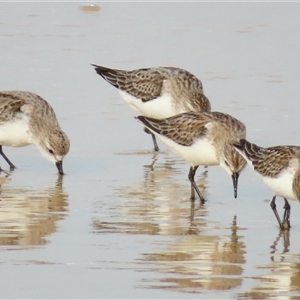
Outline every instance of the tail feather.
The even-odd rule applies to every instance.
[[[134,118],[138,119],[142,124],[143,122],[144,126],[153,131],[157,133],[160,133],[161,131],[159,127],[159,124],[164,121],[162,120],[155,119],[153,118],[149,118],[141,115]]]
[[[119,89],[118,78],[120,75],[119,73],[123,71],[119,70],[116,70],[93,64],[91,64],[95,69],[96,73],[99,75],[109,83]]]

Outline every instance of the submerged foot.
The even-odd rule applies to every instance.
[[[291,228],[289,219],[284,219],[281,224],[280,228],[282,229],[280,230],[289,230]]]

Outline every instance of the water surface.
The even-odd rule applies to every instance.
[[[7,298],[265,298],[298,299],[300,286],[299,203],[291,201],[291,232],[281,233],[269,204],[272,194],[248,167],[240,177],[238,198],[234,199],[231,178],[219,167],[198,168],[197,183],[208,201],[203,206],[196,202],[192,208],[189,198],[188,165],[159,142],[161,152],[153,153],[151,140],[134,118],[134,113],[119,96],[116,90],[94,72],[91,63],[122,69],[131,69],[153,66],[173,66],[185,68],[200,78],[213,109],[231,114],[246,123],[248,139],[262,146],[281,144],[299,144],[299,84],[300,76],[299,3],[96,3],[100,9],[84,9],[81,3],[0,3],[0,62],[2,73],[1,90],[28,90],[39,94],[49,101],[55,110],[62,127],[71,139],[71,150],[64,162],[65,177],[61,178],[56,174],[56,168],[44,159],[34,146],[16,149],[5,147],[5,152],[18,168],[12,172],[1,172],[0,205],[1,297]],[[281,215],[284,202],[279,198],[277,204]],[[2,159],[0,165],[8,170]]]

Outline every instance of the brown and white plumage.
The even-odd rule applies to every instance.
[[[27,91],[4,91],[0,93],[0,153],[10,166],[12,168],[16,168],[5,155],[2,150],[2,146],[8,146],[19,147],[31,144],[35,144],[45,158],[56,164],[60,174],[63,174],[62,163],[63,158],[69,152],[70,143],[66,134],[62,131],[56,118],[55,112],[48,102],[38,95]]]
[[[245,158],[250,166],[260,175],[265,183],[274,193],[273,198],[271,202],[271,206],[278,221],[281,229],[290,228],[290,223],[289,219],[290,213],[290,206],[287,200],[288,199],[300,200],[300,146],[276,146],[265,148],[259,146],[242,139],[239,144],[236,144],[235,147]],[[276,196],[280,196],[284,198],[285,202],[284,210],[285,210],[283,219],[281,220],[276,209],[276,205],[275,202]]]
[[[194,181],[194,175],[199,165],[219,165],[227,171],[232,177],[234,185],[235,197],[237,196],[237,190],[238,176],[246,164],[246,162],[240,154],[233,148],[232,144],[238,142],[241,138],[245,138],[246,134],[246,128],[244,124],[230,115],[218,112],[203,113],[199,112],[190,112],[180,114],[161,120],[139,116],[136,118],[147,128],[157,136],[168,146],[175,152],[191,164],[189,176],[192,185],[191,194],[191,199],[194,200],[194,188],[203,202],[204,200]]]
[[[193,111],[198,112],[209,112],[211,108],[209,100],[203,93],[203,89],[202,82],[195,76],[189,72],[180,68],[168,67],[146,68],[133,70],[131,71],[111,69],[93,64],[97,73],[107,81],[118,89],[121,96],[132,108],[140,114],[147,117],[159,119],[163,119],[181,113]],[[156,143],[154,137],[154,144]],[[156,144],[156,151],[158,149]]]

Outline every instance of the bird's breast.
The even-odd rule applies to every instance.
[[[0,124],[0,145],[6,146],[19,147],[25,146],[31,144],[31,137],[28,124],[29,122],[29,117],[25,115],[24,115],[20,118],[19,118]]]
[[[288,199],[293,199],[293,200],[297,199],[297,198],[293,190],[293,182],[295,173],[293,169],[291,168],[286,168],[276,177],[274,177],[262,176],[263,180],[268,187],[277,195]]]
[[[177,114],[185,112],[190,110],[180,106],[178,106],[172,97],[169,93],[165,93],[158,97],[154,99],[144,102],[140,99],[133,96],[124,91],[118,91],[122,97],[131,107],[133,109],[137,111],[142,115],[147,117],[159,119],[163,119]]]

